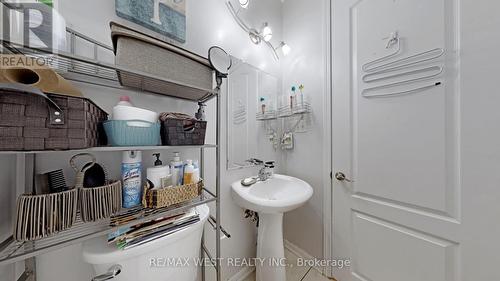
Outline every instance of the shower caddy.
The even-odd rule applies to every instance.
[[[23,261],[25,270],[17,280],[36,280],[36,256],[53,251],[113,232],[118,229],[165,216],[172,215],[209,202],[215,202],[215,219],[213,216],[211,223],[215,232],[215,256],[211,254],[205,245],[204,234],[202,238],[201,249],[202,258],[207,257],[214,268],[217,281],[221,281],[221,233],[228,233],[220,226],[220,177],[221,169],[219,164],[221,159],[220,140],[220,130],[221,112],[220,91],[216,89],[205,89],[122,67],[99,60],[100,56],[104,52],[113,53],[113,48],[71,29],[67,28],[67,32],[69,36],[69,52],[62,52],[54,53],[41,49],[24,47],[8,41],[1,40],[1,54],[17,54],[41,58],[52,58],[57,67],[56,71],[69,80],[100,86],[121,89],[130,89],[120,85],[119,78],[121,74],[140,80],[139,87],[135,89],[147,92],[141,85],[155,85],[155,88],[168,88],[173,86],[191,92],[189,99],[176,93],[167,96],[203,104],[215,98],[216,106],[216,144],[211,144],[184,146],[101,147],[94,147],[86,149],[53,151],[0,151],[0,154],[11,154],[16,156],[15,173],[15,198],[24,193],[32,191],[34,183],[36,159],[38,154],[45,154],[67,152],[117,152],[133,150],[149,151],[187,149],[198,149],[202,166],[206,149],[216,149],[216,177],[215,192],[205,187],[199,197],[189,202],[174,205],[165,209],[146,211],[144,216],[132,222],[118,226],[110,226],[110,220],[106,219],[91,223],[84,223],[79,215],[72,227],[46,238],[34,241],[18,242],[11,236],[0,243],[0,266]],[[76,41],[88,43],[93,49],[93,58],[84,57],[76,54]],[[205,280],[205,263],[201,263],[202,271],[202,280]],[[203,178],[203,167],[200,171]]]

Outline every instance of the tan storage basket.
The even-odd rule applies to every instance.
[[[122,184],[120,180],[116,181],[108,181],[107,185],[96,187],[83,187],[85,172],[92,167],[92,165],[96,164],[96,160],[95,156],[89,153],[80,153],[73,156],[70,160],[70,165],[76,173],[75,182],[75,188],[80,191],[79,206],[81,218],[85,222],[91,222],[111,217],[114,214],[120,211],[122,207]],[[86,157],[90,158],[92,164],[81,168],[78,168],[76,164],[76,159],[80,157]]]
[[[196,198],[201,195],[204,184],[202,180],[197,183],[189,184],[185,185],[149,190],[145,187],[143,194],[143,206],[147,208],[162,208],[189,201]]]
[[[120,82],[124,86],[135,88],[161,94],[192,100],[199,100],[207,96],[207,91],[213,90],[213,70],[207,58],[205,58],[181,48],[114,22],[111,22],[111,32],[113,44],[116,56],[115,62],[118,67],[146,74],[153,77],[157,77],[160,79],[149,79],[146,81],[142,78],[130,72],[124,71],[116,71]],[[172,81],[168,83],[164,81]]]
[[[75,187],[74,189],[62,192],[49,194],[37,195],[33,195],[25,194],[20,196],[17,201],[17,205],[16,218],[13,233],[13,237],[18,241],[29,241],[39,239],[69,228],[72,226],[76,219],[78,202],[78,191]]]
[[[122,206],[122,186],[121,181],[118,180],[104,186],[91,188],[81,188],[80,191],[80,201],[79,199],[81,219],[85,222],[90,222],[108,218],[112,215],[120,211]]]

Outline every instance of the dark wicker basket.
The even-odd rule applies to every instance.
[[[97,146],[106,142],[101,122],[107,120],[107,113],[86,98],[81,98],[50,94],[44,97],[43,93],[27,88],[15,88],[0,87],[0,150],[53,150],[82,149]],[[58,106],[62,112],[56,113],[54,104]]]
[[[206,131],[207,123],[206,121],[196,121],[183,119],[169,118],[161,122],[161,130],[160,132],[162,141],[162,145],[204,145],[205,141],[205,135]]]

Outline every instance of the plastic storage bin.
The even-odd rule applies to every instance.
[[[126,121],[116,120],[110,120],[103,123],[104,128],[108,140],[108,144],[112,146],[155,146],[160,144],[160,123],[155,123],[139,120],[130,120]]]

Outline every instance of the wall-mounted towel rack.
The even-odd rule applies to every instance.
[[[363,68],[365,72],[370,73],[378,73],[397,70],[427,62],[437,59],[444,55],[445,51],[443,48],[435,48],[430,50],[422,52],[416,54],[375,66],[376,67]],[[371,67],[375,62],[379,63],[388,59],[385,57],[384,60],[379,59],[369,63]]]
[[[435,61],[445,54],[444,48],[435,48],[397,59],[395,58],[402,52],[401,43],[401,39],[397,32],[393,32],[387,41],[386,49],[396,45],[396,49],[392,53],[377,59],[365,63],[362,67],[364,74],[360,79],[365,83],[370,83],[381,82],[387,80],[394,80],[384,84],[366,88],[361,91],[361,95],[366,98],[373,97],[384,97],[409,94],[424,90],[441,85],[443,82],[435,82],[431,84],[410,89],[390,92],[376,92],[378,91],[395,87],[424,81],[439,77],[444,71],[444,65],[422,66],[422,64]],[[394,81],[396,78],[407,77],[406,80]],[[415,76],[423,73],[424,75],[415,77]]]
[[[375,73],[365,74],[362,78],[363,82],[367,83],[371,83],[380,81],[385,80],[392,79],[404,76],[408,76],[417,74],[431,72],[435,73],[422,77],[416,78],[417,80],[428,79],[433,78],[440,75],[443,71],[443,66],[432,66],[424,68],[416,69],[405,72],[392,74],[385,76],[380,76],[381,74],[390,73],[395,71],[386,72],[382,73]]]
[[[378,80],[387,79],[409,75],[423,72],[427,69],[427,71],[436,70],[436,72],[425,76],[404,80],[382,85],[369,88],[363,89],[361,93],[363,97],[369,97],[380,96],[383,94],[370,94],[368,93],[383,89],[414,83],[435,78],[439,76],[443,73],[444,69],[442,66],[432,66],[425,69],[421,69],[398,74],[392,75],[392,77],[388,76],[381,78],[374,79],[372,82]],[[429,87],[421,87],[408,91],[410,92],[414,92],[418,90],[423,90]],[[382,95],[388,95],[392,96],[402,93],[397,91],[396,93],[384,94]],[[405,90],[404,93],[409,92]]]
[[[373,68],[373,66],[378,67],[376,65],[379,63],[383,62],[392,58],[396,56],[400,53],[401,49],[401,41],[400,39],[397,31],[396,31],[392,33],[391,34],[388,41],[386,45],[386,49],[388,49],[395,44],[396,44],[397,47],[395,51],[387,55],[377,59],[364,64],[361,69],[365,72],[370,72]]]
[[[379,93],[369,94],[365,93],[364,92],[363,97],[367,98],[384,97],[388,97],[402,95],[406,95],[422,91],[436,87],[442,85],[442,82],[436,82],[429,85],[427,85],[408,90],[404,90],[400,91],[385,93]]]

